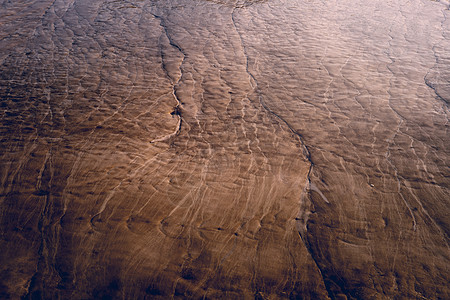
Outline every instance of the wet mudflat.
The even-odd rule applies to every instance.
[[[450,169],[448,106],[450,99],[450,3],[426,0],[398,1],[302,1],[298,0],[236,1],[165,1],[43,0],[0,2],[0,181],[0,298],[67,299],[159,299],[176,298],[277,299],[281,298],[326,299],[376,298],[449,299]]]

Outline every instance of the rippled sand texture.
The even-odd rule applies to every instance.
[[[164,1],[45,0],[0,2],[1,183],[0,298],[88,299],[113,298],[239,298],[275,299],[280,298],[449,298],[450,224],[448,105],[450,98],[450,13],[448,3],[422,0],[326,1],[273,0],[265,1]]]

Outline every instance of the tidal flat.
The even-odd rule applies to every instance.
[[[353,0],[28,0],[0,1],[0,299],[450,299],[450,144],[448,108],[450,100],[450,3],[445,0]]]

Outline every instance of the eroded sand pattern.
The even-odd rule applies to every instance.
[[[448,104],[450,100],[450,14],[448,2],[423,0],[325,1],[278,0],[256,1],[213,0],[125,1],[96,0],[2,1],[0,5],[1,186],[0,191],[0,299],[165,299],[169,298],[278,299],[373,299],[394,298],[417,299],[450,299],[450,255],[449,246],[450,222]]]

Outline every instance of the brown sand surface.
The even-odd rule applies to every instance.
[[[281,299],[450,299],[450,155],[448,108],[450,97],[450,3],[426,0],[322,1],[142,0],[122,1],[98,0],[12,1],[0,1],[0,299]]]

